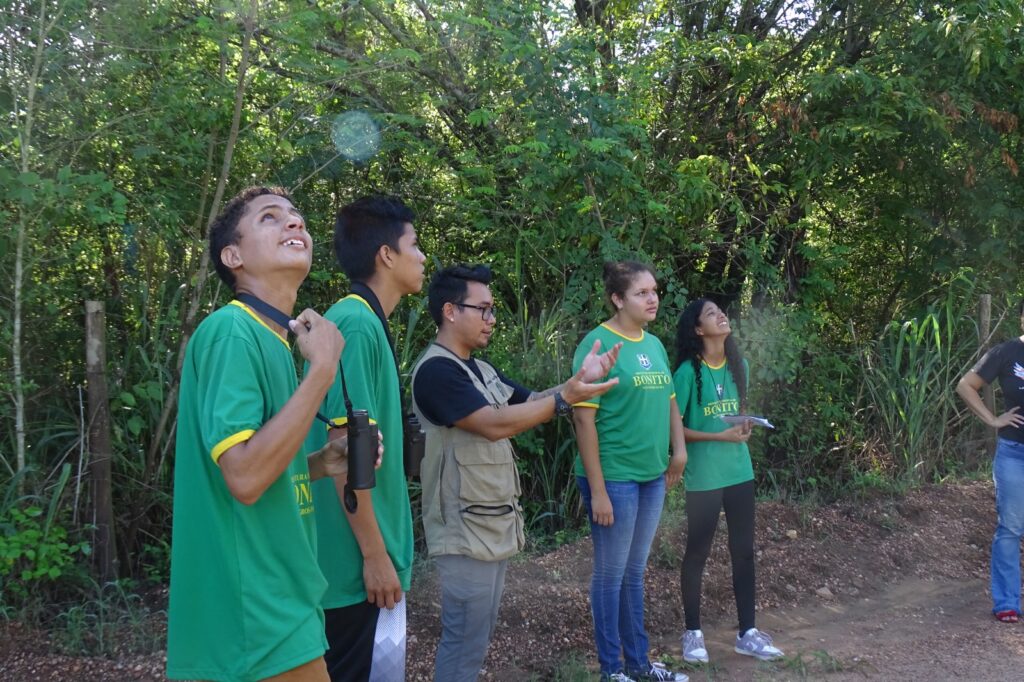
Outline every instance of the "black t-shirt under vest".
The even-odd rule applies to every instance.
[[[999,345],[992,349],[974,366],[973,371],[988,383],[993,383],[997,378],[1000,385],[1006,412],[1015,407],[1024,415],[1024,343],[1018,338]],[[1024,442],[1024,427],[1008,426],[999,430],[999,437],[1019,442]]]
[[[450,427],[463,418],[490,404],[485,396],[481,394],[456,360],[446,357],[431,357],[420,366],[413,384],[414,397],[425,417],[436,425]],[[514,392],[508,403],[512,405],[519,404],[529,399],[531,391],[510,379],[494,368],[502,382],[513,388]],[[462,362],[483,382],[483,376],[474,357]]]

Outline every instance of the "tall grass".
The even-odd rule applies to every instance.
[[[500,330],[497,340],[486,352],[494,365],[509,377],[534,391],[542,391],[568,379],[571,372],[571,361],[579,336],[579,323],[567,311],[560,301],[537,313],[530,313],[524,297],[511,306],[515,313],[499,320]],[[520,434],[515,440],[523,486],[522,500],[526,514],[528,528],[545,536],[555,534],[578,521],[579,496],[574,481],[572,468],[576,456],[575,439],[571,424],[566,420],[556,419]]]
[[[837,324],[832,316],[805,308],[783,306],[750,312],[743,320],[738,336],[751,364],[751,411],[763,411],[778,428],[772,432],[758,432],[750,444],[760,489],[782,499],[823,501],[869,489],[895,491],[950,475],[968,474],[982,464],[982,428],[955,394],[956,383],[978,357],[987,339],[980,339],[975,315],[979,296],[973,281],[958,276],[942,289],[941,297],[883,326],[871,339],[859,338],[853,324]],[[991,336],[995,342],[1015,333],[1016,316],[996,313],[995,328],[1005,319],[1006,327]]]
[[[965,309],[970,297],[957,295],[956,287],[951,288],[941,304],[918,317],[888,324],[879,340],[863,349],[862,383],[867,401],[864,407],[878,440],[892,456],[898,477],[912,483],[926,481],[945,469],[954,452],[959,435],[955,428],[963,411],[954,391],[956,383],[966,369],[978,346],[977,325]]]
[[[121,580],[105,584],[93,583],[81,600],[59,612],[50,627],[52,640],[59,651],[71,655],[116,656],[134,653],[148,654],[161,650],[165,643],[164,615],[162,611],[152,609],[142,597],[132,591],[131,586]]]

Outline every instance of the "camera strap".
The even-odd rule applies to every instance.
[[[279,309],[252,294],[243,292],[236,295],[235,299],[270,319],[275,323],[284,328],[286,333],[293,333],[289,324],[294,319]],[[347,417],[351,419],[353,409],[346,385],[343,367],[339,357],[339,364],[338,369],[341,381],[343,397],[346,408]],[[314,417],[328,425],[328,429],[338,428],[326,417],[319,410]]]
[[[365,300],[380,322],[392,354],[400,392],[401,411],[406,414],[405,398],[399,361],[394,340],[390,330],[388,319],[378,298],[371,288],[363,282],[352,282],[350,289],[351,293]]]
[[[400,365],[397,354],[395,342],[390,331],[388,319],[378,298],[371,288],[363,282],[352,282],[350,289],[351,293],[364,299],[368,304],[377,317],[381,324],[390,348],[394,362],[396,373],[399,379],[399,384],[401,385]]]
[[[294,320],[287,314],[252,294],[246,293],[236,294],[237,300],[264,315],[286,330],[286,333],[293,333],[289,323]],[[343,366],[339,357],[338,369],[348,421],[352,421],[353,411],[353,406],[347,390]],[[343,504],[349,513],[356,513],[358,502],[354,491],[347,482],[343,491]],[[319,411],[314,416],[327,425],[328,429],[339,428]]]

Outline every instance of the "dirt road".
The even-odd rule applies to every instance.
[[[787,660],[778,664],[766,664],[736,655],[732,650],[732,623],[714,622],[705,626],[711,664],[705,669],[689,667],[691,680],[784,680],[825,679],[838,682],[845,680],[940,680],[1007,681],[1024,679],[1024,625],[1010,626],[997,622],[988,615],[989,604],[985,580],[926,580],[909,577],[870,597],[863,597],[844,604],[821,605],[809,608],[782,608],[769,610],[759,616],[762,628],[775,634],[775,641],[787,654]],[[669,650],[674,642],[659,638],[659,643]]]
[[[784,661],[768,665],[733,653],[735,619],[728,559],[721,526],[704,579],[704,629],[712,663],[703,667],[687,667],[692,680],[919,680],[1024,681],[1024,625],[999,624],[991,616],[987,591],[988,547],[995,520],[990,481],[924,487],[901,497],[873,496],[820,507],[764,502],[758,506],[758,623],[788,655]],[[592,551],[588,538],[544,555],[523,555],[510,565],[499,624],[481,680],[496,682],[531,680],[581,680],[582,676],[560,677],[557,671],[568,668],[596,670],[588,598]],[[57,656],[52,641],[9,624],[0,635],[0,680],[21,682],[163,680],[163,654],[126,655],[114,660]],[[648,628],[652,638],[652,656],[679,660],[679,631],[683,622],[678,593],[679,565],[685,540],[685,514],[668,509],[653,550],[646,580]],[[430,680],[439,624],[437,580],[428,564],[422,568],[410,594],[408,680]]]
[[[758,623],[788,655],[784,662],[768,664],[737,655],[732,649],[736,625],[724,525],[720,526],[704,581],[704,629],[712,662],[707,667],[681,666],[678,637],[683,622],[678,590],[685,521],[667,512],[652,554],[646,582],[648,628],[652,638],[652,654],[687,670],[693,680],[1024,680],[1024,625],[1005,625],[992,619],[987,589],[988,547],[995,522],[991,481],[925,487],[902,497],[878,496],[814,508],[770,502],[758,504]],[[502,614],[483,678],[490,680],[554,679],[559,662],[575,657],[596,671],[587,594],[591,562],[590,542],[586,540],[547,555],[516,563],[510,569]],[[419,615],[413,628],[417,633],[416,655],[410,657],[410,679],[429,680],[429,662],[437,638],[436,600],[414,597],[412,604]],[[428,574],[421,595],[434,591]]]

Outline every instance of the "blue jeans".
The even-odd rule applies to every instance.
[[[661,476],[647,483],[606,481],[605,486],[612,505],[614,520],[612,526],[600,526],[593,522],[590,487],[585,476],[576,478],[590,520],[594,550],[593,571],[590,594],[596,644],[601,674],[608,675],[622,671],[646,673],[649,669],[648,651],[649,641],[644,626],[644,592],[643,577],[650,548],[659,522],[665,495],[665,477]],[[625,669],[620,658],[620,651],[625,660]]]
[[[991,575],[991,590],[993,602],[993,612],[1007,610],[1020,611],[1021,590],[1020,549],[1021,538],[1024,533],[1024,443],[1000,438],[997,445],[993,466],[993,479],[995,483],[997,519],[997,525],[992,544]]]

